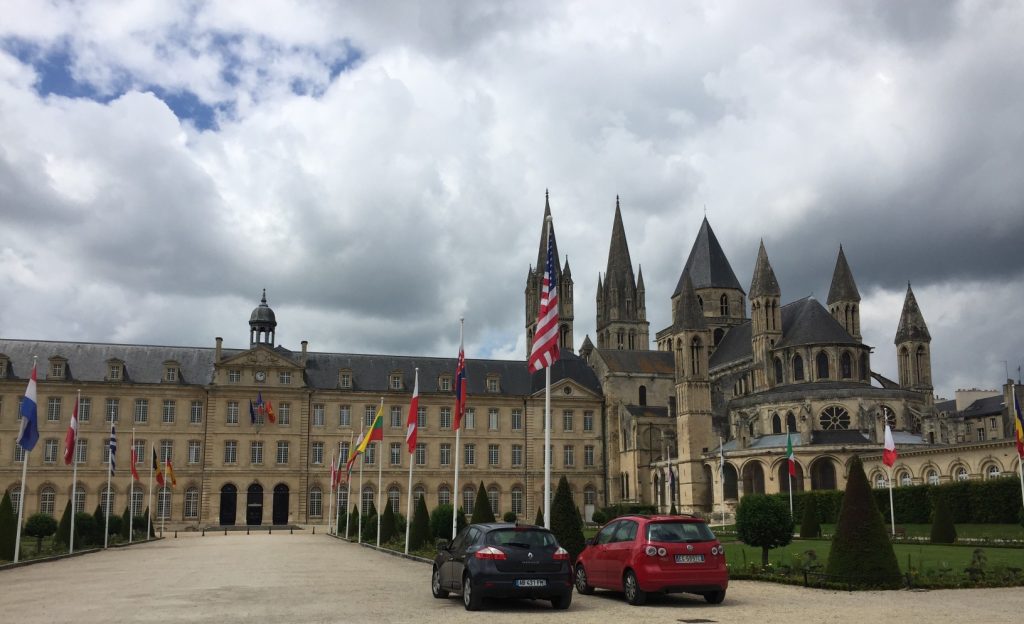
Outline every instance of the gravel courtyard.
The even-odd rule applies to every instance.
[[[553,612],[548,603],[525,601],[489,602],[484,613],[466,613],[458,599],[434,600],[429,593],[429,566],[380,553],[326,536],[304,532],[293,534],[191,534],[150,544],[0,571],[0,621],[15,623],[68,623],[150,622],[164,624],[203,621],[230,624],[264,622],[457,623],[461,622],[670,623],[696,621],[723,623],[781,624],[843,622],[904,624],[953,622],[1018,623],[1024,608],[1024,591],[1020,588],[915,592],[906,591],[846,593],[749,582],[732,582],[724,605],[708,606],[700,598],[686,596],[654,597],[646,607],[629,607],[620,596],[599,591],[595,596],[575,596],[569,612]]]

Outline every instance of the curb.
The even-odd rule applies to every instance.
[[[407,554],[382,547],[378,547],[374,544],[364,543],[359,543],[341,536],[331,534],[330,537],[349,543],[358,545],[388,555],[430,565],[434,564],[432,560],[414,555]]]
[[[16,563],[10,562],[11,563],[0,564],[0,571],[18,568],[30,565],[61,560],[104,551],[105,550],[123,548],[163,540],[162,536],[145,540],[140,540],[129,543],[122,543],[114,545],[109,545],[106,549],[99,547],[92,547],[74,552],[27,560]]]

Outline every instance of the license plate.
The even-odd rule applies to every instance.
[[[682,564],[703,563],[704,561],[704,554],[689,555],[685,555],[677,554],[675,558],[676,563]]]
[[[545,587],[547,582],[546,579],[520,579],[515,582],[516,586],[521,587]]]

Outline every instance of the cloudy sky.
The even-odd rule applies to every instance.
[[[561,253],[568,255],[576,285],[576,346],[594,330],[594,287],[606,261],[616,194],[620,196],[633,262],[643,266],[652,334],[669,323],[669,298],[705,211],[742,283],[749,284],[759,239],[763,238],[787,302],[810,294],[825,300],[838,247],[843,244],[863,298],[863,333],[877,371],[895,377],[894,336],[907,283],[911,282],[931,331],[936,391],[948,397],[956,387],[995,387],[1024,360],[1024,5],[1018,2],[578,2],[471,3],[199,2],[76,3],[2,0],[0,27],[0,337],[207,346],[219,335],[232,347],[246,347],[248,315],[265,287],[279,322],[277,341],[293,349],[305,338],[313,350],[455,356],[459,316],[465,316],[469,357],[525,358],[524,277],[537,256],[545,189],[549,189]]]

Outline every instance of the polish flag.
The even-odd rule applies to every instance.
[[[883,463],[890,468],[894,465],[898,455],[895,446],[891,430],[888,423],[886,422],[884,432],[884,440]]]
[[[77,438],[79,418],[78,420],[79,408],[78,402],[76,401],[70,423],[66,435],[65,440],[64,463],[69,466],[73,461]]]

